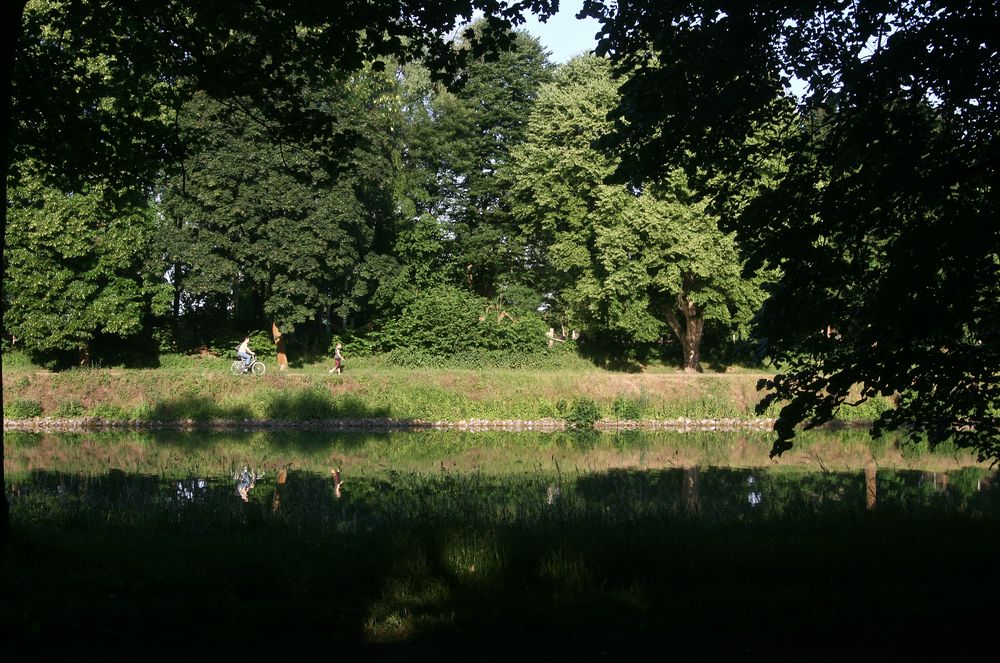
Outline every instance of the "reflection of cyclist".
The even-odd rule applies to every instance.
[[[236,351],[237,356],[243,360],[244,364],[244,371],[248,370],[255,354],[249,347],[250,336],[246,336]]]
[[[249,502],[249,491],[255,487],[256,480],[260,478],[256,474],[249,471],[248,467],[245,466],[242,472],[237,477],[237,482],[236,491],[240,498],[245,502]]]

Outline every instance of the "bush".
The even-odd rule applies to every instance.
[[[601,413],[598,405],[593,401],[585,397],[579,397],[574,400],[564,418],[570,428],[578,430],[583,430],[592,429],[594,425],[601,417]]]
[[[612,410],[615,417],[622,420],[641,420],[649,408],[648,398],[643,394],[637,399],[620,394],[616,398],[612,406]]]
[[[42,408],[40,402],[32,400],[15,400],[5,406],[5,410],[4,414],[5,418],[16,419],[28,419],[42,416]]]
[[[250,347],[257,355],[257,359],[274,358],[277,356],[277,346],[270,331],[262,331],[258,330],[250,334]],[[238,339],[230,351],[231,355],[235,358],[235,350],[242,339]]]
[[[486,299],[452,286],[439,286],[419,294],[400,316],[388,323],[381,337],[383,346],[391,350],[404,350],[414,354],[416,358],[435,358],[432,365],[438,365],[438,357],[459,357],[462,363],[495,366],[511,366],[511,361],[506,355],[528,355],[545,350],[545,324],[537,313],[529,310],[503,309]]]
[[[567,352],[564,348],[546,349],[525,353],[495,350],[471,349],[445,356],[430,353],[419,349],[397,348],[382,356],[387,365],[408,368],[455,368],[478,369],[534,369],[589,368],[589,364],[580,365],[578,357],[572,352]]]
[[[21,368],[33,368],[34,365],[28,353],[20,349],[8,349],[7,345],[7,341],[3,341],[2,365],[4,369]]]
[[[79,401],[71,400],[59,404],[54,413],[54,416],[62,418],[81,417],[85,412],[85,407]]]
[[[125,420],[129,418],[128,413],[122,408],[116,405],[104,404],[99,404],[92,408],[88,413],[89,416],[97,418],[113,420]]]

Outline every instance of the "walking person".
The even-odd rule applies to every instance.
[[[342,345],[338,342],[335,347],[334,358],[334,367],[327,372],[332,373],[342,374],[343,358],[341,351]]]

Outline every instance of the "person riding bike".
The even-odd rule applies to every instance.
[[[255,357],[255,353],[250,349],[249,345],[250,337],[246,336],[236,351],[237,356],[244,361],[244,373],[250,368],[252,362]]]

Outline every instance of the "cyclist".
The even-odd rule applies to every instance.
[[[250,336],[246,336],[236,351],[237,356],[244,361],[244,372],[248,371],[255,355],[255,354],[249,347]]]

